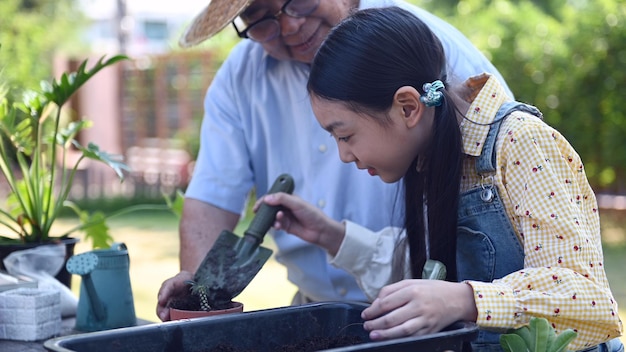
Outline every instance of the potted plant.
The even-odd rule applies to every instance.
[[[208,292],[213,283],[214,277],[210,274],[214,262],[208,260],[204,260],[199,267],[194,275],[194,279],[187,281],[189,288],[189,294],[173,298],[169,303],[170,320],[176,320],[193,318],[241,312],[243,311],[243,303],[230,300],[210,300]]]
[[[87,60],[83,61],[75,72],[62,74],[59,80],[43,81],[41,91],[26,91],[21,102],[9,102],[9,88],[0,82],[0,134],[2,138],[0,145],[0,167],[9,191],[5,206],[0,207],[0,225],[4,228],[0,235],[0,269],[4,269],[2,259],[15,250],[31,248],[42,244],[65,243],[67,248],[66,259],[72,255],[74,245],[78,239],[71,236],[82,231],[95,248],[108,248],[113,242],[105,222],[106,218],[141,209],[166,209],[166,207],[136,205],[106,216],[101,212],[90,213],[82,210],[68,199],[75,175],[81,162],[87,158],[111,166],[122,182],[127,166],[117,157],[100,150],[98,146],[90,143],[86,146],[81,145],[75,138],[79,131],[90,126],[91,122],[87,120],[74,121],[62,126],[62,108],[76,91],[102,69],[128,58],[120,55],[107,59],[103,57],[91,68],[87,69]],[[63,207],[71,209],[81,221],[77,226],[59,234],[50,233]],[[69,287],[72,277],[62,268],[63,277],[56,277]],[[69,150],[78,151],[79,157],[74,161],[69,161],[68,154]]]
[[[577,337],[577,333],[572,329],[566,329],[557,335],[554,329],[545,318],[531,317],[529,324],[514,330],[506,334],[500,335],[500,344],[504,351],[509,352],[559,352],[568,351],[566,346]]]
[[[179,320],[218,315],[243,312],[243,303],[234,301],[227,302],[225,305],[217,306],[210,302],[207,297],[205,286],[202,284],[194,281],[190,281],[190,294],[172,299],[169,304],[170,320]]]
[[[231,301],[223,302],[210,302],[207,293],[211,283],[207,281],[207,277],[203,276],[202,273],[209,273],[211,262],[204,259],[194,275],[194,280],[188,281],[190,290],[188,295],[173,298],[169,303],[170,319],[175,320],[185,319],[216,315],[234,313],[243,311],[243,303]],[[183,193],[178,189],[173,199],[165,197],[166,204],[180,220],[184,201]]]

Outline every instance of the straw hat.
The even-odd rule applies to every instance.
[[[190,47],[196,45],[209,38],[224,28],[248,7],[254,0],[210,0],[209,5],[197,15],[181,37],[178,44],[182,47]]]

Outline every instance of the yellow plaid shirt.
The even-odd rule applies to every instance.
[[[568,346],[575,351],[621,335],[622,326],[603,266],[603,256],[596,198],[587,180],[581,159],[564,137],[537,117],[521,112],[515,112],[502,124],[497,141],[497,166],[495,181],[506,210],[525,252],[524,269],[513,273],[491,283],[468,281],[474,290],[478,313],[477,324],[483,328],[515,328],[528,323],[530,316],[546,317],[558,331],[568,328],[577,329],[578,337]],[[461,126],[465,155],[461,188],[462,192],[480,185],[481,177],[475,172],[475,159],[480,154],[490,126],[485,124],[492,122],[500,106],[510,99],[498,81],[489,75],[485,74],[469,79],[465,84],[472,89],[471,105]]]

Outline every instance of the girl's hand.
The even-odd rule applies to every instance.
[[[456,283],[438,280],[420,280],[414,279],[401,281],[384,287],[372,304],[362,312],[362,317],[365,321],[364,328],[369,331],[371,340],[382,340],[417,335],[423,335],[438,332],[457,321],[476,321],[477,313],[472,286],[465,283]]]
[[[337,253],[345,234],[345,225],[332,219],[327,216],[319,209],[296,196],[282,192],[278,192],[266,195],[256,201],[253,210],[256,212],[262,202],[275,206],[279,205],[284,208],[277,212],[276,219],[273,227],[295,235],[306,241],[320,246],[333,255]]]

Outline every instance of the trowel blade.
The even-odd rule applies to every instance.
[[[205,257],[195,276],[195,280],[203,280],[208,289],[209,302],[226,302],[231,300],[242,292],[257,274],[273,252],[269,249],[261,246],[256,247],[251,253],[242,253],[237,250],[242,247],[242,243],[245,239],[229,231],[224,230],[220,235],[210,251]]]
[[[248,229],[244,233],[242,238],[227,230],[222,231],[215,243],[204,259],[194,277],[195,282],[206,286],[209,302],[221,304],[229,302],[242,291],[249,284],[272,254],[271,250],[260,246],[266,234],[275,220],[276,215],[280,208],[279,206],[271,206],[263,202],[250,222]],[[286,173],[278,176],[268,193],[284,192],[292,193],[295,187],[293,178]]]

